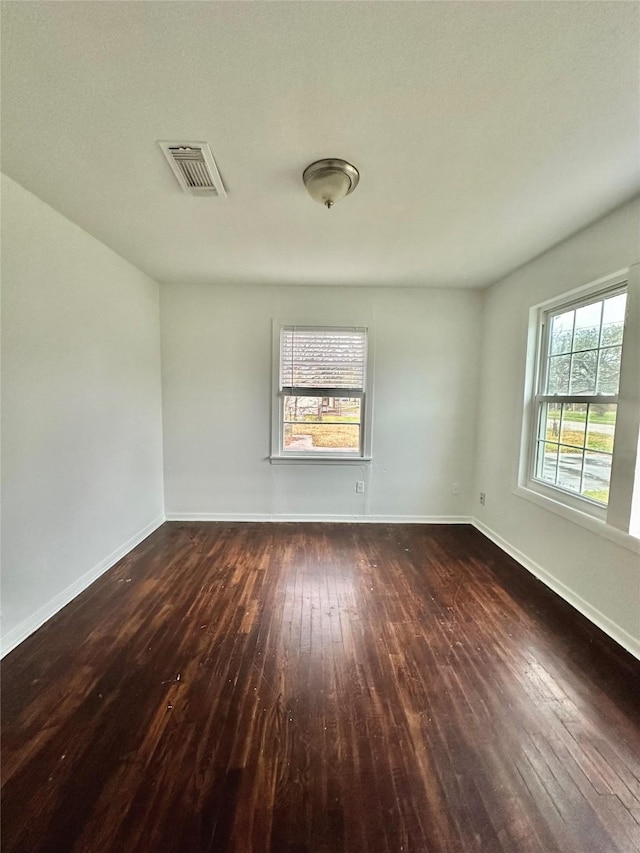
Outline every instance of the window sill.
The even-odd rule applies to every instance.
[[[546,510],[562,517],[567,520],[611,541],[635,553],[640,554],[640,539],[626,532],[613,527],[604,521],[544,495],[530,488],[518,485],[513,490],[513,494],[531,502]]]
[[[355,465],[370,464],[372,460],[371,456],[360,457],[332,455],[328,454],[311,456],[307,455],[272,455],[269,458],[271,464],[309,464],[314,465],[318,464],[322,465],[324,464]]]

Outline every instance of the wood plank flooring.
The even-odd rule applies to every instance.
[[[4,853],[85,853],[165,851],[227,853],[410,853],[629,853],[640,850],[640,665],[470,526],[167,523],[3,661],[3,784],[2,837]]]

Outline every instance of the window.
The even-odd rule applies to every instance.
[[[527,486],[539,494],[626,531],[630,530],[633,487],[638,447],[638,369],[635,363],[638,349],[637,288],[634,275],[618,278],[535,310],[536,330],[538,342],[529,431]]]
[[[279,330],[278,353],[278,384],[276,406],[279,422],[275,425],[272,458],[357,459],[368,458],[370,434],[367,389],[368,338],[366,328],[357,328],[282,326]]]
[[[565,306],[544,313],[543,360],[540,371],[540,392],[537,397],[538,411],[538,430],[534,478],[604,506],[608,505],[618,399],[621,356],[627,295],[625,290],[616,290],[570,307]]]

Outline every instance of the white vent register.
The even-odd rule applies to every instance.
[[[184,192],[192,195],[201,196],[226,197],[226,192],[219,172],[209,146],[206,142],[158,142],[172,170]]]

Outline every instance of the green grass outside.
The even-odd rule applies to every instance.
[[[608,504],[609,494],[609,489],[601,489],[599,490],[588,490],[583,492],[584,496],[588,497],[604,504]]]
[[[317,415],[313,414],[308,414],[303,416],[300,422],[321,424],[325,422],[324,419],[326,416],[326,421],[330,422],[347,423],[359,423],[359,417],[356,415],[351,416],[345,415],[339,416],[326,413],[321,419],[318,419]]]
[[[552,428],[548,428],[546,435],[547,441],[560,442],[564,445],[576,445],[575,450],[570,447],[563,447],[563,452],[572,453],[581,453],[584,439],[584,431],[580,430],[563,430],[561,436],[557,433],[553,432]],[[590,431],[586,437],[586,449],[591,450],[611,453],[613,449],[613,435],[605,433]]]
[[[311,435],[313,447],[328,448],[346,448],[353,450],[359,450],[359,427],[354,424],[323,425],[318,423],[299,423],[287,425],[286,432],[292,436]],[[285,436],[285,446],[287,445]]]
[[[616,412],[607,412],[603,414],[591,411],[589,422],[591,423],[615,425],[616,420]],[[582,412],[568,411],[564,411],[564,420],[585,423],[586,413]],[[560,410],[548,410],[548,417],[559,420],[560,416]]]

